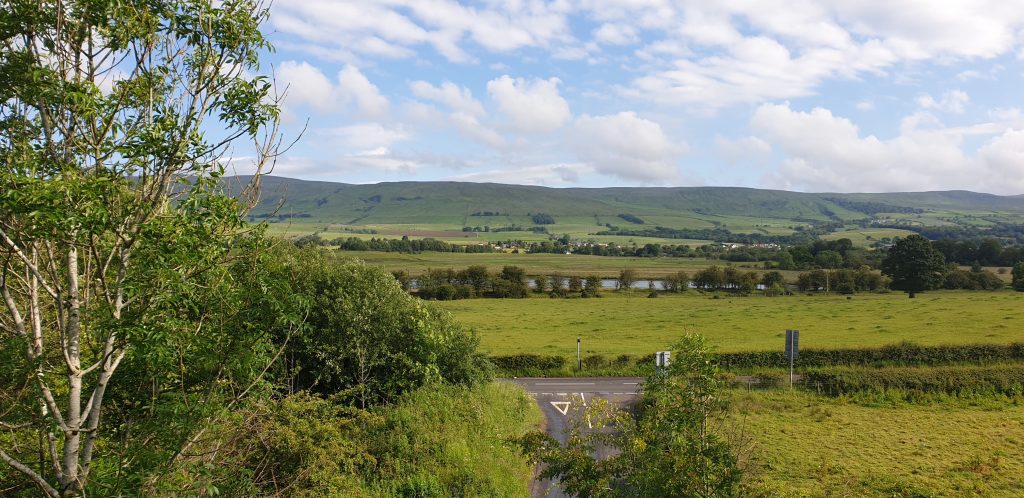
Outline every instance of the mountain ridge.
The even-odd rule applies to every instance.
[[[743,187],[560,187],[443,181],[435,182],[406,181],[357,184],[295,179],[281,176],[263,176],[260,201],[250,214],[255,217],[279,216],[304,218],[311,222],[356,225],[419,224],[456,229],[487,224],[491,226],[532,225],[531,215],[539,213],[550,214],[561,224],[596,226],[629,224],[618,216],[624,214],[634,216],[650,226],[693,228],[725,226],[749,230],[757,228],[761,219],[767,225],[791,226],[795,223],[840,222],[864,222],[874,219],[929,225],[957,224],[966,218],[981,224],[1010,221],[1024,222],[1024,195],[1006,196],[962,190],[882,193],[815,193]],[[251,177],[240,176],[224,178],[229,188],[244,182]]]

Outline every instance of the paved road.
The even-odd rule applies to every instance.
[[[534,397],[545,416],[547,433],[557,440],[564,443],[566,427],[570,417],[579,416],[581,410],[573,409],[587,406],[588,401],[601,397],[621,406],[628,407],[635,403],[638,395],[642,390],[642,378],[636,377],[610,378],[600,378],[517,378],[508,380],[518,384],[524,388]],[[533,498],[561,498],[565,496],[557,484],[549,481],[537,481],[533,489]],[[602,457],[604,452],[599,449],[597,457]]]

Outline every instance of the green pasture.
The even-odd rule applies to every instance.
[[[598,231],[607,230],[607,227],[590,224],[558,224],[545,226],[550,233],[539,233],[528,231],[486,232],[461,232],[463,224],[423,223],[412,223],[352,225],[318,222],[285,220],[268,223],[269,234],[285,238],[295,238],[316,233],[328,240],[338,237],[376,238],[400,238],[404,235],[414,238],[431,238],[456,243],[477,243],[487,241],[493,242],[511,240],[520,240],[530,242],[549,240],[551,234],[558,236],[566,234],[576,240],[591,240],[601,243],[614,243],[622,246],[643,245],[650,243],[660,244],[700,246],[713,241],[690,239],[673,239],[656,237],[608,235],[595,235]],[[512,223],[494,224],[494,217],[481,217],[481,222],[473,223],[476,218],[472,216],[465,226],[508,226]],[[377,234],[367,234],[355,233],[345,230],[376,230]],[[750,230],[755,231],[774,230],[789,233],[787,228]],[[529,221],[516,224],[527,227],[532,226]]]
[[[1024,294],[1010,291],[938,291],[919,294],[914,300],[901,293],[859,294],[849,299],[840,295],[799,295],[774,297],[721,295],[719,299],[692,291],[682,294],[663,294],[651,300],[643,290],[634,290],[628,294],[608,291],[599,299],[553,299],[543,295],[524,299],[476,299],[436,303],[453,314],[457,320],[479,333],[483,349],[489,354],[535,353],[575,356],[576,338],[581,337],[583,354],[647,354],[659,350],[689,330],[705,335],[721,352],[783,349],[785,329],[800,329],[802,348],[844,348],[878,346],[908,341],[925,345],[983,343],[1006,343],[1022,340],[1024,327]]]
[[[978,407],[963,403],[888,406],[884,407],[866,406],[821,397],[804,392],[766,391],[733,391],[734,418],[752,440],[746,451],[750,463],[748,476],[765,487],[772,496],[789,497],[871,496],[876,497],[945,496],[1024,497],[1024,407],[1014,402],[991,403]]]
[[[843,238],[850,239],[854,246],[865,247],[870,245],[884,238],[904,237],[916,233],[908,230],[877,228],[873,229],[856,228],[835,232],[820,237],[825,240],[837,240]]]
[[[725,266],[725,261],[697,258],[677,258],[663,257],[657,258],[592,256],[586,255],[487,253],[474,254],[427,252],[416,254],[410,254],[364,251],[336,251],[340,256],[360,259],[370,264],[383,266],[389,270],[405,270],[414,276],[422,274],[429,268],[452,268],[459,269],[474,265],[485,265],[492,271],[500,271],[504,265],[513,265],[521,267],[531,276],[559,273],[566,275],[595,275],[615,279],[623,269],[635,269],[639,277],[660,277],[680,271],[692,272],[713,265]],[[745,270],[753,270],[763,267],[758,263],[735,263],[732,265]],[[788,279],[795,279],[798,272],[782,272]]]

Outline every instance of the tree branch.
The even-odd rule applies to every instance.
[[[29,467],[7,454],[3,449],[0,449],[0,459],[6,462],[12,467],[30,478],[40,489],[48,497],[59,498],[60,493],[36,472]]]

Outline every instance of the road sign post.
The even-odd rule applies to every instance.
[[[656,363],[656,367],[662,369],[667,368],[670,362],[670,351],[660,351],[656,353],[655,357]]]
[[[794,361],[798,355],[799,337],[799,330],[792,330],[786,329],[785,354],[789,362],[790,372],[790,386],[792,390],[794,380]]]
[[[577,341],[577,353],[578,371],[582,371],[581,352],[580,345],[581,341],[581,337],[578,336]]]

